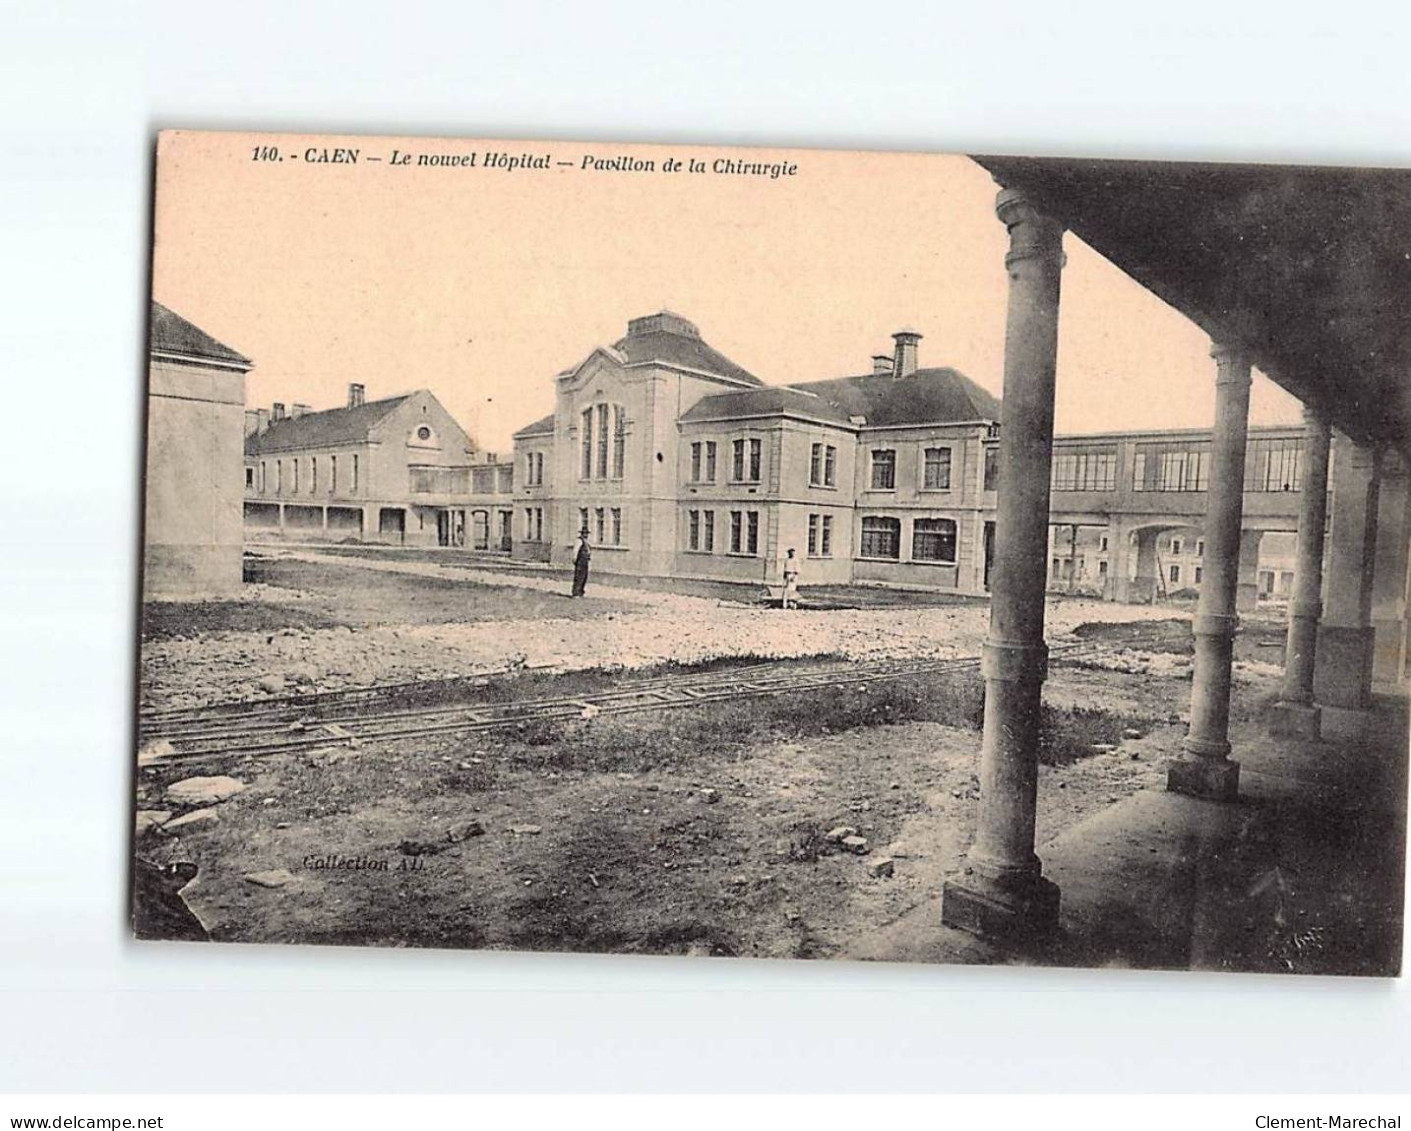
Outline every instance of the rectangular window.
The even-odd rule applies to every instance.
[[[823,451],[824,445],[820,443],[813,443],[811,447],[810,470],[810,484],[816,486],[823,485]]]
[[[923,484],[926,489],[949,490],[951,485],[951,467],[952,453],[949,447],[943,448],[926,448],[924,459],[924,475]]]
[[[742,439],[734,441],[732,450],[733,460],[733,480],[737,482],[759,482],[761,477],[762,443],[761,439]]]
[[[705,552],[713,552],[714,548],[714,535],[715,515],[713,511],[706,511],[703,516],[704,520],[704,525],[703,548]]]
[[[1052,559],[1052,575],[1053,579],[1057,580],[1061,578],[1062,570],[1062,560],[1056,557]]]
[[[1183,544],[1181,538],[1171,538],[1170,551],[1172,555],[1181,555]]]
[[[536,508],[536,531],[535,540],[539,542],[543,541],[543,508]]]
[[[730,511],[730,540],[729,544],[730,552],[738,554],[742,552],[743,536],[743,514],[739,511]]]
[[[1180,566],[1177,564],[1172,564],[1169,568],[1169,579],[1171,583],[1179,583],[1180,579]]]
[[[526,524],[525,527],[525,538],[530,541],[534,540],[534,514],[532,508],[526,508],[525,513]]]
[[[317,492],[318,478],[318,468],[317,457],[311,457],[311,468],[309,493],[313,494]]]
[[[1247,447],[1244,490],[1250,492],[1301,491],[1301,469],[1303,442],[1300,438],[1277,439],[1254,439],[1249,441]]]
[[[691,463],[690,478],[691,482],[700,482],[703,468],[702,458],[703,454],[703,446],[701,442],[692,442],[691,447]]]
[[[956,560],[957,528],[954,520],[942,518],[915,519],[913,525],[912,559],[917,561],[936,562],[954,564]]]
[[[874,450],[872,454],[871,475],[871,488],[875,490],[890,490],[895,488],[895,466],[896,454],[894,450]]]
[[[612,508],[611,513],[611,523],[612,545],[622,545],[622,510],[619,508]]]
[[[575,538],[581,533],[584,537],[588,537],[589,527],[589,512],[587,508],[580,508],[579,513],[580,519],[579,528],[575,533]]]
[[[1055,491],[1110,491],[1116,488],[1116,453],[1114,449],[1101,449],[1083,450],[1061,449],[1054,454],[1052,464],[1051,489]]]
[[[291,494],[297,494],[299,490],[299,460],[296,458],[291,461],[292,469]]]
[[[1203,556],[1205,552],[1205,539],[1199,539],[1196,544],[1196,552],[1197,556]]]
[[[283,464],[282,460],[276,460],[276,479],[275,494],[283,494]]]
[[[338,457],[335,455],[330,456],[330,471],[329,494],[335,494],[337,489]]]
[[[866,516],[862,521],[860,556],[868,558],[876,558],[898,560],[900,556],[900,538],[901,524],[900,519],[877,516]]]
[[[350,491],[355,492],[358,490],[359,476],[359,456],[355,453],[352,457],[351,478]]]
[[[612,469],[612,478],[621,479],[624,473],[626,418],[625,410],[620,406],[614,406],[613,462]]]
[[[581,439],[581,478],[585,480],[591,478],[592,472],[593,446],[593,409],[590,407],[582,412]]]
[[[262,460],[260,464],[259,485],[259,490],[261,494],[265,494],[267,490],[267,462]]]
[[[596,535],[595,540],[597,544],[605,544],[606,538],[606,515],[605,508],[595,508],[594,514],[595,520],[595,531]]]
[[[705,481],[713,483],[716,478],[717,443],[713,441],[707,441],[705,447],[706,458],[705,463]]]
[[[1197,585],[1201,582],[1203,575],[1203,568],[1197,565],[1194,569],[1194,581]]]
[[[526,455],[526,465],[525,482],[527,486],[535,486],[534,471],[534,454],[530,453]]]
[[[833,516],[825,515],[822,519],[820,550],[820,556],[829,557],[832,553],[832,542]]]
[[[596,473],[598,478],[608,478],[609,438],[608,430],[609,406],[605,404],[598,404],[597,409],[597,462]]]
[[[758,551],[759,513],[754,510],[746,513],[747,554],[756,555]]]
[[[818,555],[818,538],[820,526],[820,516],[816,514],[809,514],[808,519],[807,548],[807,555],[811,557]]]
[[[544,482],[544,453],[541,452],[536,454],[536,464],[537,468],[536,477],[536,483],[541,486]]]
[[[1184,441],[1177,443],[1154,443],[1141,445],[1134,458],[1133,488],[1138,491],[1177,492],[1203,492],[1207,490],[1210,465],[1209,441]]]
[[[245,486],[247,490],[253,490],[255,483],[255,468],[253,466],[245,468]]]
[[[700,550],[700,512],[692,509],[688,514],[688,548],[693,551]]]
[[[1105,561],[1098,561],[1098,577],[1106,577],[1108,570],[1108,563]]]
[[[983,486],[983,491],[993,491],[997,489],[998,481],[998,448],[995,444],[985,447],[984,453]]]
[[[1109,550],[1109,540],[1108,536],[1101,536],[1100,541],[1100,551],[1105,552]]]
[[[824,477],[823,482],[824,486],[831,487],[836,486],[836,447],[829,445],[825,447],[824,462]]]

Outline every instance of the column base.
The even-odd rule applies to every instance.
[[[1238,796],[1239,764],[1227,758],[1207,758],[1187,756],[1175,759],[1168,764],[1167,791],[1204,799],[1226,802],[1235,800]]]
[[[1060,894],[1058,886],[1040,875],[1019,884],[999,885],[975,873],[944,881],[940,914],[943,925],[961,929],[985,938],[1015,940],[1036,939],[1050,934],[1057,929]]]
[[[1321,711],[1320,732],[1321,737],[1337,741],[1359,741],[1366,737],[1374,724],[1375,712],[1367,708],[1348,708],[1324,704]]]
[[[1270,723],[1270,733],[1276,736],[1317,741],[1321,736],[1321,709],[1317,704],[1280,701],[1273,705]]]

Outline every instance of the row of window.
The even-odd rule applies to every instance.
[[[525,537],[528,542],[543,542],[543,520],[544,512],[542,507],[525,508]]]
[[[623,546],[624,540],[623,510],[618,507],[579,508],[579,530],[588,529],[590,544],[601,546]]]
[[[922,488],[928,490],[949,490],[951,486],[952,464],[952,449],[948,447],[928,447],[923,450]],[[897,454],[896,449],[876,449],[871,452],[869,489],[876,490],[894,490],[896,486]]]
[[[731,483],[759,483],[762,477],[762,441],[757,438],[744,438],[731,441]],[[717,441],[696,441],[691,444],[691,456],[690,479],[692,483],[715,483],[717,471]]]
[[[282,495],[286,493],[286,467],[289,475],[288,494],[295,495],[300,492],[301,460],[296,457],[287,461],[280,459],[273,461],[273,494]],[[245,467],[245,487],[261,494],[270,493],[270,461],[261,460],[258,467],[250,466]],[[340,475],[338,455],[325,456],[325,492],[330,495],[338,492]],[[349,494],[358,491],[359,457],[355,454],[345,458],[343,474],[347,477],[346,489]],[[317,456],[308,458],[308,473],[305,479],[307,495],[318,494],[320,479],[320,460]]]
[[[622,479],[625,455],[626,411],[620,406],[601,403],[582,411],[580,478],[584,480],[595,479]]]
[[[955,520],[942,518],[917,518],[912,521],[911,561],[948,564],[956,564],[957,526]],[[886,516],[865,516],[862,521],[859,557],[887,560],[900,560],[902,523],[900,519]]]
[[[759,512],[754,510],[744,511],[728,511],[728,529],[725,550],[730,554],[756,556],[759,552]],[[714,553],[716,544],[716,512],[709,510],[693,510],[687,511],[687,549],[694,552]]]

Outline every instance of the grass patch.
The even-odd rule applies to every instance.
[[[984,682],[975,673],[939,673],[800,691],[796,693],[696,705],[687,709],[600,716],[591,720],[555,720],[527,722],[505,732],[508,757],[535,769],[638,772],[676,766],[702,753],[739,757],[758,744],[842,734],[861,728],[929,721],[979,732],[983,726]],[[1090,708],[1058,708],[1044,705],[1040,723],[1039,762],[1050,765],[1064,765],[1092,755],[1094,744],[1120,744],[1124,730],[1147,721]]]

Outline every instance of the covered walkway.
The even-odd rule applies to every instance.
[[[849,956],[872,960],[1182,969],[1277,973],[1395,975],[1400,962],[1406,813],[1405,703],[1382,702],[1374,741],[1334,743],[1274,739],[1258,724],[1237,729],[1232,737],[1242,762],[1240,798],[1232,803],[1192,799],[1167,791],[1144,790],[1112,805],[1039,847],[1045,873],[1063,892],[1057,928],[1049,937],[1001,941],[938,925],[938,897],[855,945]]]
[[[1404,698],[1411,669],[1411,488],[1411,258],[1411,176],[1403,172],[1003,158],[980,158],[1001,186],[995,210],[1009,233],[1009,278],[993,599],[983,667],[986,689],[978,829],[966,869],[945,883],[939,916],[945,925],[1023,946],[1052,934],[1092,902],[1072,861],[1095,851],[1097,829],[1082,843],[1049,845],[1046,861],[1035,852],[1039,703],[1047,666],[1043,600],[1054,444],[1053,423],[1064,236],[1069,230],[1210,333],[1215,405],[1203,523],[1205,573],[1193,626],[1195,657],[1188,732],[1168,771],[1168,796],[1127,817],[1134,852],[1171,859],[1160,912],[1177,915],[1187,869],[1226,867],[1221,843],[1297,846],[1276,832],[1283,822],[1313,840],[1320,814],[1346,804],[1325,782],[1344,784],[1356,803],[1343,816],[1404,806],[1405,716],[1374,698],[1377,687]],[[1297,588],[1290,608],[1284,686],[1269,723],[1281,740],[1230,732],[1231,661],[1238,620],[1250,384],[1256,366],[1305,403],[1305,429],[1299,506]],[[1328,840],[1318,874],[1335,893],[1352,894],[1343,877],[1402,868],[1403,807],[1394,838]],[[1225,919],[1243,905],[1234,892],[1196,883],[1192,899],[1215,898]],[[1192,909],[1190,945],[1143,963],[1190,965],[1202,930]],[[1286,869],[1274,853],[1272,879],[1251,884],[1287,897]],[[1388,909],[1369,892],[1349,913],[1374,917]],[[1061,913],[1059,884],[1067,867],[1076,908]],[[1155,937],[1180,948],[1180,922],[1167,922]],[[1326,779],[1295,771],[1327,761]],[[1372,750],[1379,762],[1346,776]]]

